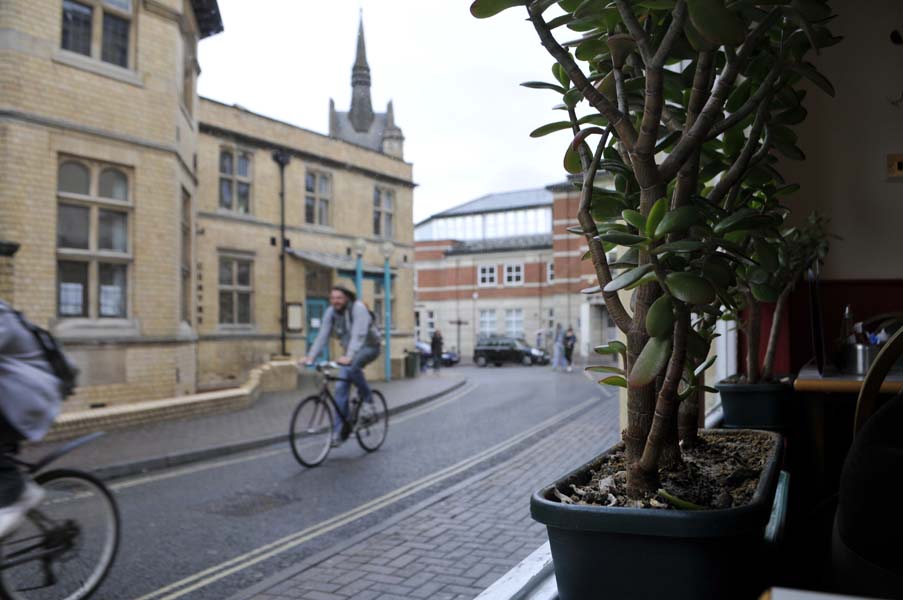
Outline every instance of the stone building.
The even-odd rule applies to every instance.
[[[61,338],[82,371],[81,388],[67,409],[168,397],[239,383],[249,369],[283,351],[302,354],[327,286],[352,272],[358,250],[365,268],[364,298],[373,306],[382,299],[383,244],[390,242],[394,293],[393,366],[399,372],[405,335],[412,337],[412,273],[404,266],[413,259],[411,164],[402,161],[402,135],[390,117],[381,119],[386,147],[369,148],[339,131],[330,137],[197,97],[197,42],[224,29],[216,0],[5,0],[0,15],[0,241],[6,255],[0,259],[0,291],[3,297]],[[273,153],[288,161],[285,167],[285,320],[281,304],[280,233],[280,170]],[[355,67],[356,97],[369,97],[369,72],[365,58]],[[362,211],[373,212],[373,219],[358,219]]]
[[[529,344],[550,347],[551,333],[557,324],[573,327],[578,337],[577,355],[585,357],[593,346],[602,344],[615,334],[599,295],[581,295],[580,291],[594,284],[595,279],[589,262],[581,260],[587,248],[583,239],[565,230],[575,224],[578,195],[570,182],[543,188],[491,194],[434,215],[415,226],[416,272],[415,335],[425,342],[437,328],[442,331],[446,345],[456,347],[466,360],[471,358],[475,340],[490,335],[505,335],[525,339]]]

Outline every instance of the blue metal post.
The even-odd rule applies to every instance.
[[[358,299],[362,299],[363,275],[363,270],[362,255],[357,253],[355,273],[355,284],[356,292]]]
[[[384,263],[384,293],[385,315],[384,321],[385,325],[385,381],[391,381],[391,305],[392,301],[391,292],[391,283],[390,262],[387,256]]]

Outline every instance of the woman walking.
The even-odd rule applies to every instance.
[[[569,326],[563,339],[564,347],[564,354],[567,365],[567,372],[571,372],[573,363],[573,353],[576,343],[576,337],[572,328]]]

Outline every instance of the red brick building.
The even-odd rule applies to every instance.
[[[577,355],[585,357],[592,347],[606,342],[614,332],[600,295],[580,295],[581,290],[596,283],[590,262],[581,260],[587,249],[585,240],[566,231],[567,227],[577,224],[576,213],[579,197],[573,185],[566,182],[544,188],[487,195],[430,217],[415,226],[415,320],[417,337],[426,342],[436,329],[442,330],[446,346],[458,349],[465,360],[471,359],[475,340],[481,336],[497,334],[523,338],[531,344],[549,348],[551,334],[556,324],[573,327],[578,337]]]

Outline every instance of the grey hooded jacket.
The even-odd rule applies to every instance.
[[[41,439],[47,432],[59,412],[62,399],[60,382],[45,359],[44,352],[31,332],[24,328],[11,308],[0,300],[0,409],[7,421],[27,439],[33,441]]]
[[[358,351],[364,346],[379,349],[380,345],[380,336],[374,325],[370,312],[362,301],[356,301],[342,312],[336,312],[332,306],[328,307],[323,316],[318,335],[310,349],[307,355],[317,357],[325,346],[331,333],[338,338],[346,356],[353,358]]]

